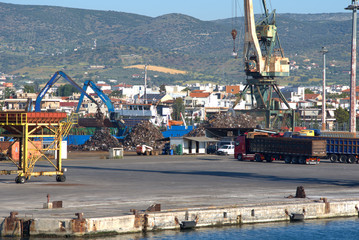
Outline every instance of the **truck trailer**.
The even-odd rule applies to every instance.
[[[264,160],[271,162],[275,160],[283,160],[287,163],[300,164],[315,164],[319,163],[321,157],[326,157],[326,140],[299,139],[295,138],[275,137],[266,136],[262,134],[248,134],[246,135],[238,136],[235,143],[235,152],[234,157],[240,161],[247,160],[261,162]]]
[[[318,140],[322,140],[326,142],[326,157],[332,162],[350,163],[354,163],[358,162],[359,156],[359,138],[341,137],[336,137],[314,136],[311,137],[307,136],[299,136],[293,135],[292,138],[295,139],[303,139]]]

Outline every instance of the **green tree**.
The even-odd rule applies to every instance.
[[[172,118],[175,120],[181,120],[181,116],[180,114],[181,112],[184,116],[185,110],[185,108],[184,103],[182,98],[176,98],[173,105],[173,109]]]
[[[349,121],[349,114],[348,110],[345,109],[341,107],[339,107],[339,108],[335,110],[334,114],[336,119],[336,122],[340,124],[344,123],[348,123]]]
[[[8,87],[6,87],[5,90],[5,98],[9,98],[15,94],[14,90]]]
[[[35,93],[36,92],[35,87],[35,85],[25,85],[24,88],[24,92],[27,93]]]
[[[304,123],[301,117],[299,112],[296,112],[294,116],[295,120],[296,126],[303,126],[303,122]]]
[[[314,94],[314,93],[311,89],[307,88],[305,88],[305,94]]]
[[[190,91],[192,90],[188,87],[185,88],[181,91],[184,92]]]
[[[123,96],[123,92],[119,90],[115,90],[114,92],[113,90],[109,96],[117,97],[122,98]]]
[[[61,86],[60,86],[57,91],[57,95],[60,96],[70,96],[74,93],[80,92],[72,85],[70,84],[66,84]]]
[[[160,87],[160,93],[164,93],[165,95],[166,91],[166,85],[164,84],[163,83]]]
[[[337,99],[349,97],[349,93],[345,92],[339,94],[337,93],[335,93],[327,94],[327,98],[333,99]]]

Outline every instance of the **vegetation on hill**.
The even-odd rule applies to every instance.
[[[16,75],[15,84],[22,84],[28,80],[35,80],[40,84],[48,81],[55,71],[63,70],[77,81],[92,80],[108,80],[112,79],[131,84],[143,84],[143,78],[131,78],[135,74],[142,74],[143,69],[123,68],[126,66],[147,64],[186,71],[187,74],[175,75],[154,69],[149,70],[150,84],[181,84],[191,81],[213,82],[222,84],[245,82],[241,57],[243,41],[243,24],[236,26],[239,33],[239,59],[233,59],[231,55],[233,44],[230,34],[232,27],[232,19],[212,21],[202,21],[192,17],[180,14],[169,14],[154,18],[121,12],[88,10],[45,6],[29,6],[0,3],[0,12],[4,17],[0,19],[0,72]],[[343,13],[332,14],[280,14],[277,18],[278,27],[282,45],[286,54],[299,68],[291,72],[291,76],[280,81],[285,84],[319,84],[322,68],[320,49],[325,45],[329,51],[327,55],[328,64],[327,79],[328,83],[349,83],[348,73],[350,66],[351,15]],[[243,23],[243,17],[238,22]]]

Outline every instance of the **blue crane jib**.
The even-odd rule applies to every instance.
[[[57,71],[45,86],[41,91],[39,94],[36,99],[35,106],[35,112],[40,112],[41,110],[41,102],[43,98],[49,89],[62,77],[78,90],[84,95],[85,95],[93,102],[97,105],[97,106],[99,110],[99,104],[89,95],[75,82],[67,75],[63,72],[61,71]]]
[[[110,114],[115,111],[112,103],[109,97],[105,94],[103,92],[100,88],[98,88],[94,82],[90,80],[86,80],[88,81],[85,81],[82,91],[79,101],[76,111],[76,112],[80,112],[79,111],[85,95],[87,96],[86,92],[89,86],[93,91],[94,91],[103,102],[107,106],[109,114]]]

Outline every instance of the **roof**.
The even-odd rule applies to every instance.
[[[114,97],[110,98],[111,102],[116,103],[126,103],[126,101],[122,99],[118,98],[112,98]]]
[[[186,137],[182,138],[185,139],[198,142],[217,142],[220,140],[212,139],[214,138],[202,137]]]
[[[106,87],[111,85],[105,84],[96,84],[97,87],[102,87],[106,86]]]
[[[60,102],[60,107],[73,107],[77,106],[77,102]]]
[[[119,87],[130,88],[134,85],[124,84],[123,83],[121,84],[116,85],[113,87]]]
[[[146,100],[151,101],[149,102],[154,102],[159,101],[166,95],[164,94],[146,94]],[[144,95],[143,94],[140,98],[140,99],[144,99]]]
[[[112,93],[112,90],[103,90],[103,93],[108,95]]]
[[[192,92],[191,94],[190,92],[190,97],[195,98],[208,98],[211,94],[212,93],[207,93],[203,92],[197,93]]]
[[[321,94],[305,94],[305,100],[314,99],[318,98],[320,95]]]
[[[164,94],[146,94],[147,96],[147,98],[151,98],[160,99],[164,97],[166,95]],[[144,97],[143,95],[142,97]]]
[[[351,89],[349,88],[350,89],[343,90],[342,93],[350,93]],[[356,86],[356,92],[359,92],[359,86]]]

